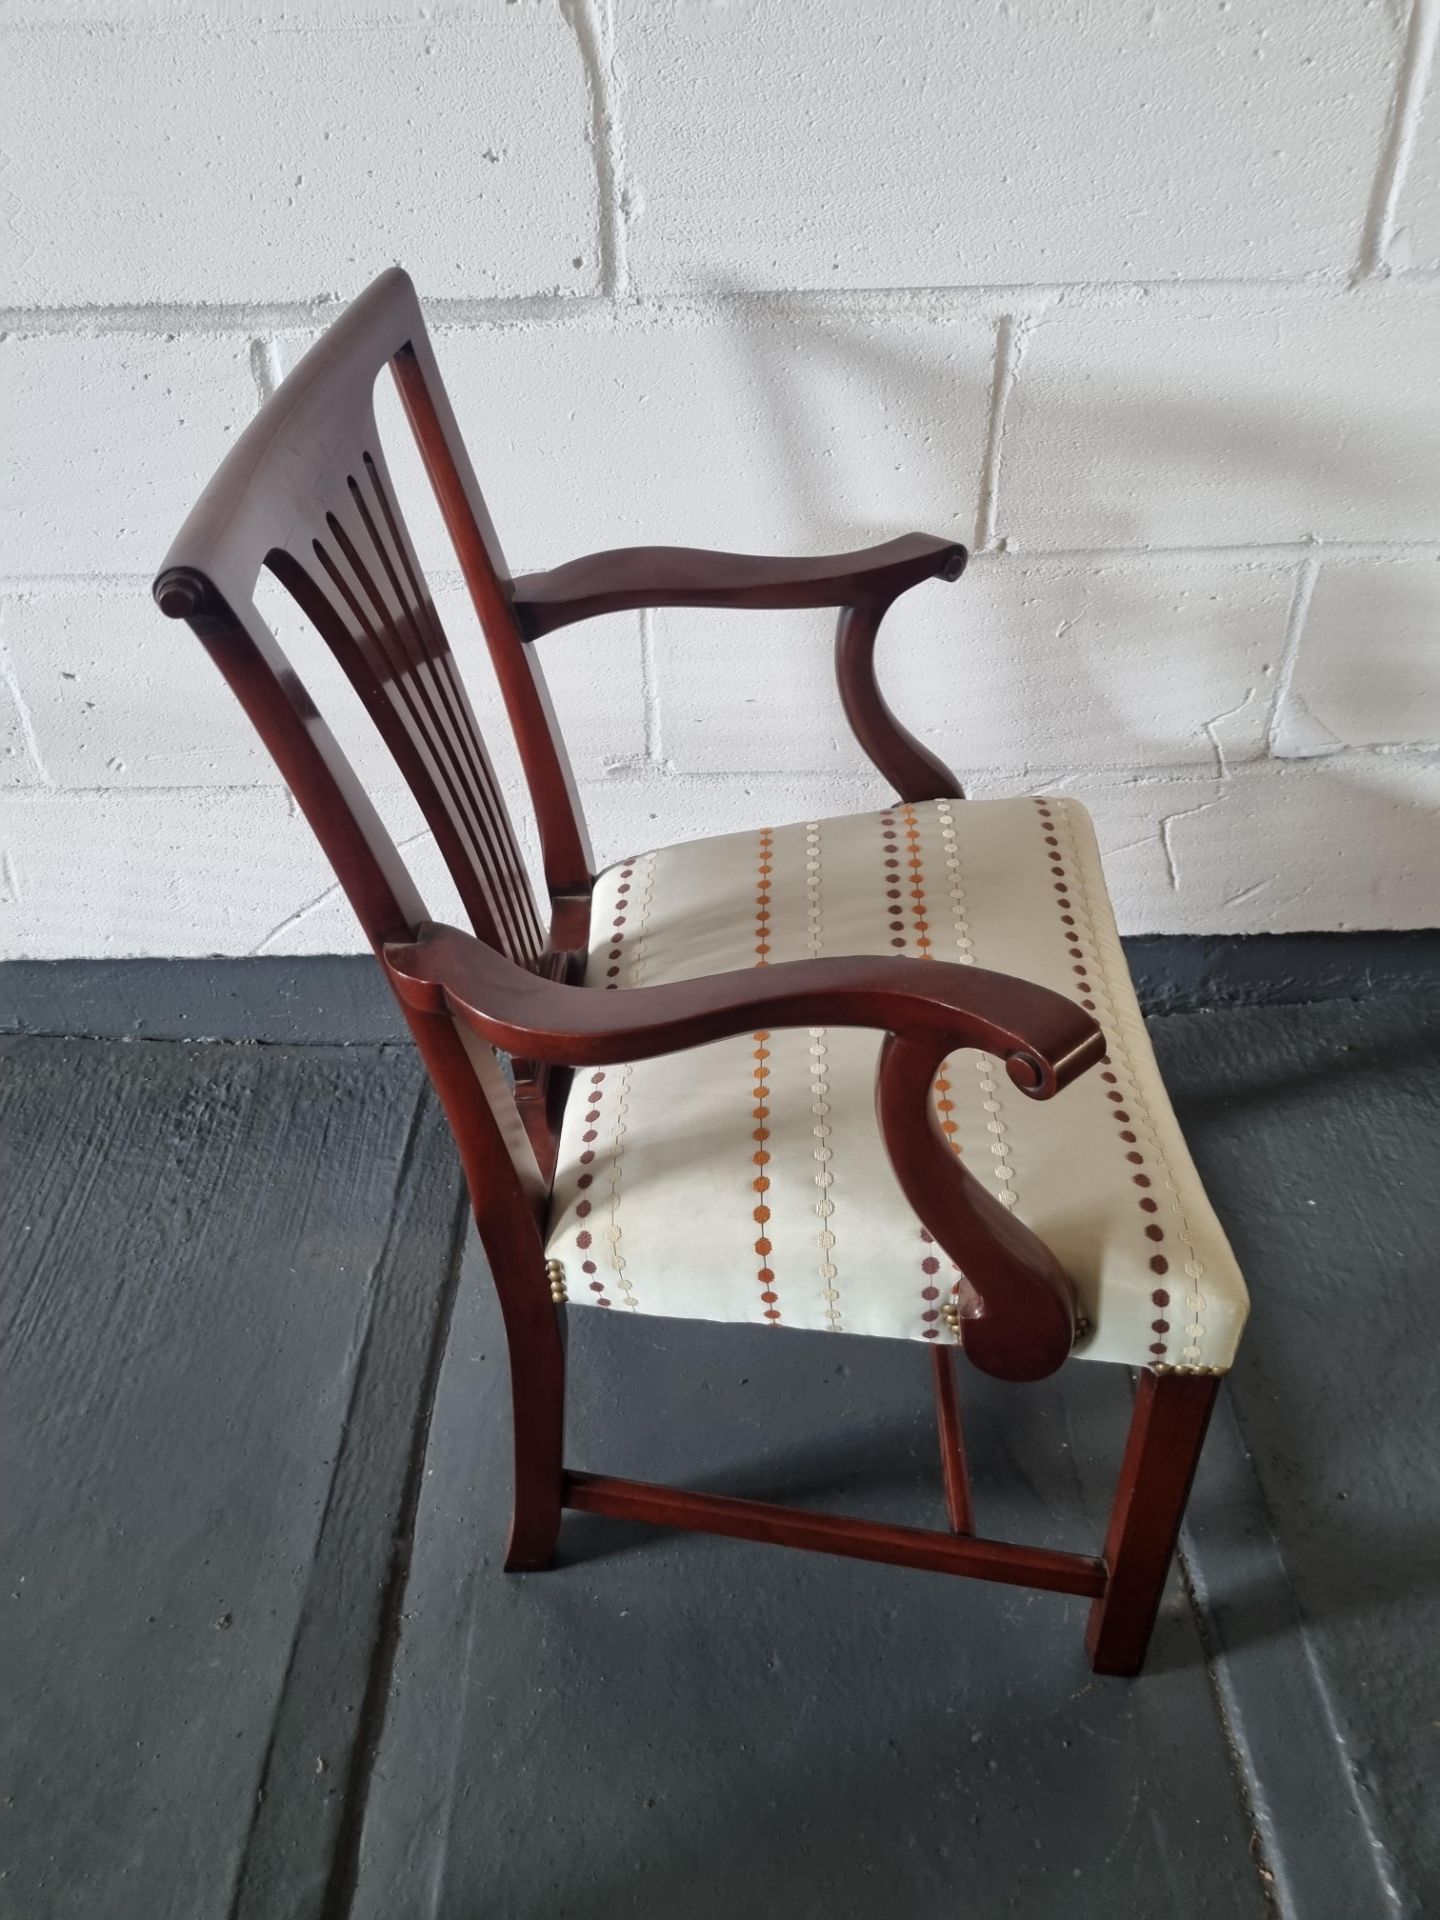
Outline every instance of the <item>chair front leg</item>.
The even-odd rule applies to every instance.
[[[1092,1606],[1085,1640],[1091,1666],[1096,1673],[1124,1676],[1136,1675],[1143,1665],[1220,1381],[1216,1376],[1161,1374],[1142,1371],[1103,1554],[1109,1574],[1105,1592]]]
[[[550,1305],[541,1301],[521,1312],[505,1314],[512,1397],[514,1504],[504,1566],[506,1571],[540,1571],[550,1564],[561,1524],[565,1390],[565,1360],[564,1295],[552,1276]]]

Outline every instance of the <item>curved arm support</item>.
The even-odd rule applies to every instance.
[[[964,797],[959,783],[943,763],[900,724],[881,695],[873,666],[878,626],[895,598],[924,579],[958,580],[969,558],[963,545],[914,532],[861,552],[822,558],[780,559],[680,548],[632,548],[603,551],[511,582],[513,613],[523,637],[530,642],[564,626],[606,613],[659,606],[775,609],[813,607],[840,608],[834,656],[843,709],[858,741],[903,802]]]
[[[891,783],[901,801],[914,802],[945,798],[963,799],[963,788],[945,764],[902,725],[884,699],[875,674],[874,655],[879,625],[889,607],[889,601],[877,605],[863,603],[842,609],[837,625],[835,643],[835,674],[843,708],[855,738],[878,771]]]
[[[840,607],[863,603],[888,604],[908,588],[928,578],[958,579],[967,560],[966,548],[954,542],[914,532],[861,552],[815,558],[772,558],[684,548],[648,547],[610,550],[586,556],[545,572],[517,577],[512,584],[514,614],[525,638],[534,640],[565,625],[610,612],[661,606],[765,608]]]
[[[891,1167],[911,1207],[939,1246],[962,1271],[961,1341],[968,1358],[984,1372],[1006,1380],[1027,1381],[1048,1377],[1066,1360],[1076,1336],[1077,1314],[1073,1284],[1046,1244],[988,1192],[960,1161],[942,1133],[930,1091],[949,1048],[945,1042],[890,1033],[883,1043],[876,1078],[876,1110]]]
[[[1073,1343],[1077,1315],[1071,1283],[1043,1243],[978,1184],[944,1141],[929,1094],[941,1061],[961,1047],[976,1047],[1003,1058],[1011,1081],[1030,1098],[1049,1099],[1100,1058],[1106,1044],[1097,1023],[1072,1001],[1043,987],[981,969],[899,956],[861,956],[797,961],[609,993],[546,980],[454,928],[425,925],[413,942],[386,944],[382,959],[400,999],[416,1013],[445,1013],[498,1048],[530,1059],[579,1067],[655,1057],[766,1027],[847,1026],[885,1031],[876,1080],[877,1112],[885,1146],[902,1190],[925,1227],[965,1275],[964,1346],[981,1369],[1011,1379],[1040,1379],[1061,1365]]]

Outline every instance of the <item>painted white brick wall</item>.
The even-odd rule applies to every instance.
[[[1381,4],[1287,6],[1256,0],[1162,8],[1129,3],[965,5],[943,0],[793,0],[785,5],[623,5],[620,65],[626,148],[639,191],[630,256],[637,286],[648,292],[723,283],[770,288],[1260,278],[1324,269],[1352,248],[1365,208],[1401,53],[1392,10]]]
[[[890,616],[880,670],[895,707],[983,796],[1065,789],[1094,810],[1126,930],[1245,931],[1434,924],[1440,899],[1440,0],[1203,0],[1189,7],[1031,0],[978,9],[940,0],[8,0],[4,0],[0,8],[0,417],[5,473],[0,555],[0,955],[350,950],[360,936],[303,823],[200,649],[150,607],[147,579],[226,444],[337,307],[390,259],[410,266],[433,318],[441,361],[513,565],[540,567],[600,545],[670,541],[777,551],[839,550],[916,526],[967,540],[978,555],[960,585],[923,587]],[[876,804],[884,794],[841,722],[823,616],[661,612],[613,618],[542,643],[599,852]],[[325,653],[277,598],[276,625],[354,752],[437,912],[456,911],[432,844]],[[423,553],[483,717],[498,712],[488,665],[413,458],[399,458]],[[495,756],[534,856],[512,749],[494,725]]]

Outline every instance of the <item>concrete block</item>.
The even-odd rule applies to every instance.
[[[1094,821],[1108,887],[1121,932],[1183,931],[1186,908],[1174,885],[1163,824],[1171,813],[1212,799],[1222,788],[1219,780],[1198,768],[1192,774],[1130,774],[1075,768],[1037,778],[1023,773],[979,772],[967,779],[967,795],[976,801],[1038,793],[1062,794],[1082,802]]]
[[[1061,791],[1081,799],[1096,819],[1117,918],[1125,933],[1245,933],[1428,926],[1440,915],[1432,827],[1440,801],[1440,767],[1398,757],[1351,755],[1299,766],[1248,764],[1223,781],[1206,776],[1133,778],[1080,771],[1037,782],[996,773],[971,781],[976,800],[1022,791]],[[275,790],[12,793],[0,800],[0,903],[6,908],[0,958],[234,953],[314,954],[360,951],[362,936],[308,829]],[[681,778],[644,773],[582,783],[598,859],[605,864],[644,847],[774,823],[874,809],[886,800],[883,782],[834,776]],[[382,815],[413,869],[432,916],[464,923],[435,848],[407,796],[392,789],[376,796]]]
[[[148,583],[137,578],[130,590],[77,587],[0,602],[0,629],[48,777],[60,788],[269,786],[281,784],[278,772],[221,677],[187,627],[163,619],[149,598]],[[597,621],[588,646],[551,642],[545,668],[577,772],[593,777],[643,750],[645,717],[638,623],[632,615]],[[363,782],[369,787],[393,786],[398,778],[395,765],[328,649],[283,592],[272,584],[260,593],[261,608]],[[472,699],[482,734],[513,807],[525,806],[522,773],[492,669],[463,587],[437,590],[436,604]]]
[[[800,306],[758,310],[747,304],[661,315],[639,309],[557,323],[439,332],[436,354],[512,569],[548,567],[587,551],[627,544],[684,544],[763,552],[842,551],[916,527],[968,540],[972,537],[989,404],[994,329],[984,316],[919,313],[854,316],[815,313]],[[397,408],[383,386],[378,392],[380,427],[401,499],[414,506],[417,543],[428,566],[454,563]]]
[[[898,602],[887,617],[878,655],[882,687],[905,724],[959,771],[1000,768],[1220,766],[1262,751],[1270,676],[1281,657],[1294,582],[1295,566],[1196,556],[1046,561],[983,554],[955,587],[929,583]],[[845,724],[835,689],[829,640],[834,616],[824,613],[744,613],[661,610],[654,615],[661,753],[681,771],[862,772],[868,764]]]
[[[166,790],[11,793],[0,798],[0,959],[360,951],[364,938],[312,834],[280,789]],[[434,846],[406,793],[391,790],[371,796],[413,870],[431,916],[464,925],[464,917]]]
[[[43,771],[28,737],[19,699],[13,681],[13,670],[4,662],[0,688],[0,787],[35,786],[43,780]],[[0,646],[3,646],[3,633],[0,633]]]
[[[590,114],[584,59],[562,7],[480,0],[463,9],[345,3],[261,15],[253,6],[73,7],[59,20],[11,23],[0,59],[0,111],[9,136],[7,301],[27,304],[275,301],[354,293],[385,265],[400,260],[432,296],[592,292],[600,281],[596,174],[587,143]]]
[[[633,277],[644,291],[700,286],[871,287],[1275,276],[1347,267],[1356,255],[1404,28],[1388,7],[1348,4],[1282,9],[1254,0],[1206,8],[1041,4],[978,8],[931,0],[881,8],[871,0],[792,0],[788,5],[629,6],[619,11],[618,41]]]
[[[249,951],[279,915],[276,906],[299,905],[324,891],[329,876],[318,847],[290,813],[282,792],[192,792],[12,795],[0,802],[0,847],[10,894],[4,934],[5,958],[99,957],[144,953],[184,955]]]
[[[151,599],[147,579],[103,590],[78,579],[72,588],[0,601],[0,630],[47,775],[59,788],[231,787],[279,783],[279,777],[251,727],[202,648],[185,627],[163,618]]]
[[[1118,305],[1051,312],[1025,338],[1005,424],[998,508],[998,533],[1029,548],[1246,544],[1323,538],[1429,540],[1440,517],[1440,392],[1432,372],[1440,360],[1440,293],[1391,287],[1345,293],[1277,293],[1264,301],[1223,293],[1149,296]]]
[[[1357,745],[1440,744],[1440,553],[1415,557],[1323,562],[1305,617],[1296,662],[1277,715],[1276,751],[1283,756],[1306,757]]]
[[[862,776],[868,764],[850,734],[840,707],[831,660],[835,615],[827,610],[760,611],[701,609],[658,609],[652,614],[661,757],[679,774],[733,775],[740,769],[774,774],[838,773]]]
[[[1274,932],[1434,926],[1440,916],[1440,867],[1435,858],[1435,820],[1440,808],[1440,766],[1374,755],[1336,758],[1295,768],[1270,764],[1240,770],[1211,804],[1171,816],[1167,832],[1184,918],[1177,931]],[[1134,931],[1170,931],[1159,925]]]
[[[1261,933],[1433,926],[1440,911],[1440,871],[1434,858],[1434,818],[1440,806],[1440,766],[1391,756],[1349,755],[1301,766],[1264,761],[1239,767],[1229,778],[1126,778],[1077,770],[1037,785],[997,775],[974,782],[975,798],[1020,791],[1057,790],[1082,800],[1096,820],[1109,885],[1122,933]]]
[[[0,342],[0,440],[5,445],[7,475],[0,507],[0,576],[134,572],[143,575],[156,570],[200,491],[258,404],[247,339],[235,336],[168,338],[129,334],[13,337]]]
[[[602,867],[649,848],[782,823],[867,810],[884,805],[888,795],[878,775],[859,779],[835,775],[794,778],[737,774],[712,778],[669,776],[648,772],[580,786],[597,861]]]
[[[1241,766],[1224,779],[1208,775],[1130,775],[1073,768],[1041,779],[997,772],[973,777],[968,790],[976,801],[1027,792],[1063,792],[1083,802],[1095,820],[1110,891],[1123,934],[1249,933],[1431,926],[1440,914],[1440,872],[1434,859],[1434,817],[1440,806],[1440,766],[1386,756],[1350,755],[1299,767],[1259,761]],[[859,779],[833,775],[647,777],[586,786],[583,795],[599,857],[608,862],[643,848],[710,834],[876,809],[891,797],[878,775]]]

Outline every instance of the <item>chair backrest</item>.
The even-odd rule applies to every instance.
[[[380,276],[305,355],[234,445],[174,541],[153,589],[162,612],[186,622],[205,646],[261,736],[330,860],[373,948],[410,939],[429,915],[405,863],[323,718],[254,603],[262,569],[271,572],[303,608],[356,690],[432,829],[477,936],[519,964],[559,977],[576,973],[587,936],[593,863],[568,763],[533,648],[521,640],[503,555],[455,424],[411,281],[398,268]],[[447,1018],[401,1006],[447,1112],[507,1314],[531,1312],[543,1294],[539,1229],[564,1079],[517,1064],[508,1081],[491,1051]],[[517,743],[538,827],[550,910],[543,923],[494,773],[400,510],[380,446],[374,404],[376,380],[390,368],[478,616]],[[533,1265],[538,1292],[512,1276]]]
[[[355,688],[431,828],[476,935],[522,965],[560,972],[564,949],[582,945],[592,863],[569,766],[532,646],[523,643],[511,606],[509,573],[447,400],[411,281],[395,268],[379,277],[306,354],[238,440],[173,543],[154,589],[161,610],[189,622],[241,700],[318,835],[373,947],[407,936],[427,915],[398,854],[326,725],[254,604],[261,570],[271,572],[301,606]],[[550,909],[542,921],[492,765],[390,482],[376,423],[373,389],[389,366],[473,600],[518,745],[540,834]]]

